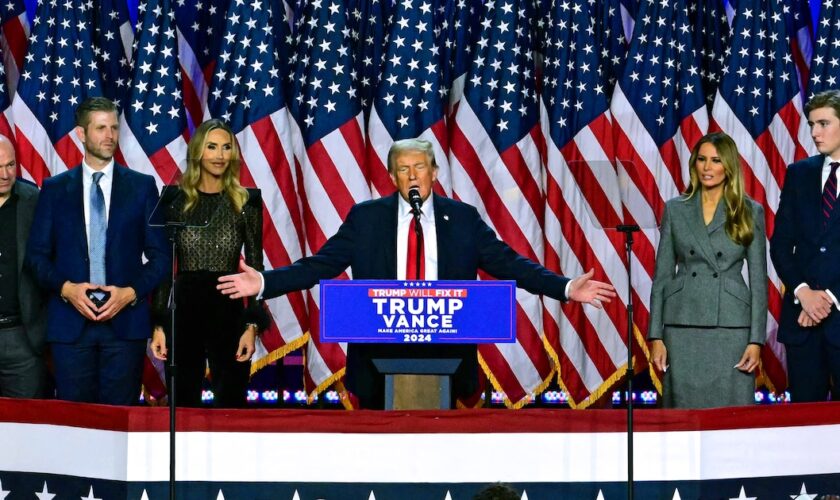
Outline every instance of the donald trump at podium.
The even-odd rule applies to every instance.
[[[518,288],[560,300],[587,303],[600,308],[602,302],[609,302],[615,295],[612,285],[592,280],[593,271],[571,279],[561,276],[518,254],[498,237],[471,205],[433,194],[433,188],[438,172],[431,143],[420,138],[395,141],[388,154],[388,172],[397,190],[394,194],[354,205],[338,231],[314,255],[303,258],[288,266],[261,273],[243,264],[243,273],[220,277],[218,289],[233,299],[249,296],[272,298],[289,292],[311,288],[321,280],[334,278],[350,266],[354,279],[403,280],[475,280],[479,269],[498,279],[515,280]],[[358,398],[362,408],[383,408],[384,382],[370,360],[381,357],[458,358],[463,361],[453,378],[453,397],[470,396],[477,388],[477,361],[475,345],[438,345],[350,344],[347,351],[347,386]]]

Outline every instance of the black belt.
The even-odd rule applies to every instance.
[[[22,323],[20,315],[11,315],[7,316],[0,316],[0,329],[7,329],[16,327],[21,326]]]

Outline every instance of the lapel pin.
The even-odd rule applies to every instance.
[[[443,215],[443,219],[447,221],[449,220],[449,216],[447,215]]]

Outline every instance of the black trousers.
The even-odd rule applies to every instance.
[[[239,340],[244,331],[242,320],[244,305],[242,300],[232,300],[216,290],[217,278],[226,273],[186,272],[178,276],[176,282],[176,339],[176,402],[177,406],[202,407],[201,395],[206,365],[209,364],[211,385],[214,396],[213,406],[221,408],[237,408],[246,406],[246,391],[250,374],[250,362],[239,362],[235,359]]]
[[[801,344],[785,344],[788,370],[788,388],[793,402],[816,402],[825,401],[830,391],[832,401],[840,401],[840,347],[831,344],[826,338],[822,326],[817,326],[810,331]]]

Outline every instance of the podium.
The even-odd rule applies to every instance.
[[[514,281],[444,281],[348,280],[323,280],[320,284],[320,342],[343,342],[365,344],[389,344],[388,355],[374,355],[369,358],[377,373],[385,378],[385,409],[446,409],[451,408],[453,377],[463,360],[458,357],[448,357],[444,354],[432,356],[417,356],[418,346],[454,344],[511,343],[516,341],[516,289]]]
[[[452,400],[451,379],[461,363],[461,359],[421,358],[374,358],[372,361],[377,371],[385,377],[385,410],[432,409],[450,409]]]

